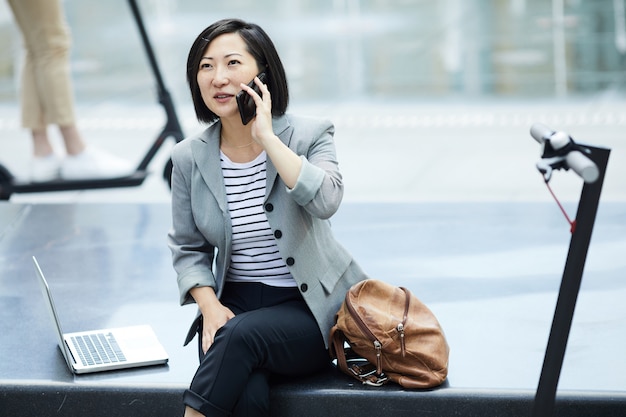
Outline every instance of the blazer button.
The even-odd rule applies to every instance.
[[[304,284],[301,284],[300,288],[301,292],[305,293],[308,289],[308,285],[306,283],[302,283]]]
[[[272,212],[274,208],[273,205],[274,204],[268,203],[265,206],[265,210],[268,212]]]
[[[293,266],[295,263],[295,261],[293,257],[288,257],[286,260],[286,264],[289,266]]]
[[[274,235],[276,239],[280,239],[282,236],[282,231],[280,230],[276,230],[274,233]]]

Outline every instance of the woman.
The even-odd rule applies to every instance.
[[[333,140],[334,128],[330,122],[286,115],[288,92],[285,72],[272,41],[258,25],[230,19],[218,21],[204,30],[193,43],[188,57],[187,76],[198,120],[211,124],[203,133],[180,142],[173,149],[172,197],[173,225],[168,236],[181,297],[181,304],[196,302],[200,312],[186,343],[198,332],[201,363],[184,398],[186,416],[260,416],[269,414],[269,375],[276,374],[295,376],[313,373],[328,366],[328,335],[336,313],[350,286],[366,277],[350,255],[333,237],[328,220],[337,210],[343,195],[343,185],[336,158]],[[243,125],[235,97],[242,89],[254,99],[257,117]],[[261,91],[259,95],[246,85],[252,78]],[[256,75],[266,73],[267,83],[263,84]]]

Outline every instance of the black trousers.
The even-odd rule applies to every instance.
[[[227,283],[220,300],[237,315],[225,324],[216,334],[214,343],[204,356],[201,349],[201,325],[199,333],[201,362],[189,388],[184,394],[184,403],[208,417],[217,416],[269,416],[269,379],[272,374],[291,376],[310,374],[328,367],[330,359],[317,323],[297,288],[279,288],[256,283]]]

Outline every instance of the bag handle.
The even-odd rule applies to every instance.
[[[360,381],[364,384],[374,386],[381,386],[389,381],[388,376],[383,373],[377,374],[376,367],[364,358],[351,359],[347,359],[344,347],[345,342],[349,343],[343,332],[334,327],[331,330],[331,337],[330,354],[332,359],[336,359],[339,369],[346,374]]]

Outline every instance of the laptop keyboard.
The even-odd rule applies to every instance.
[[[112,333],[99,333],[80,336],[72,336],[71,340],[79,355],[79,358],[83,365],[93,365],[113,363],[124,362],[126,359]]]

